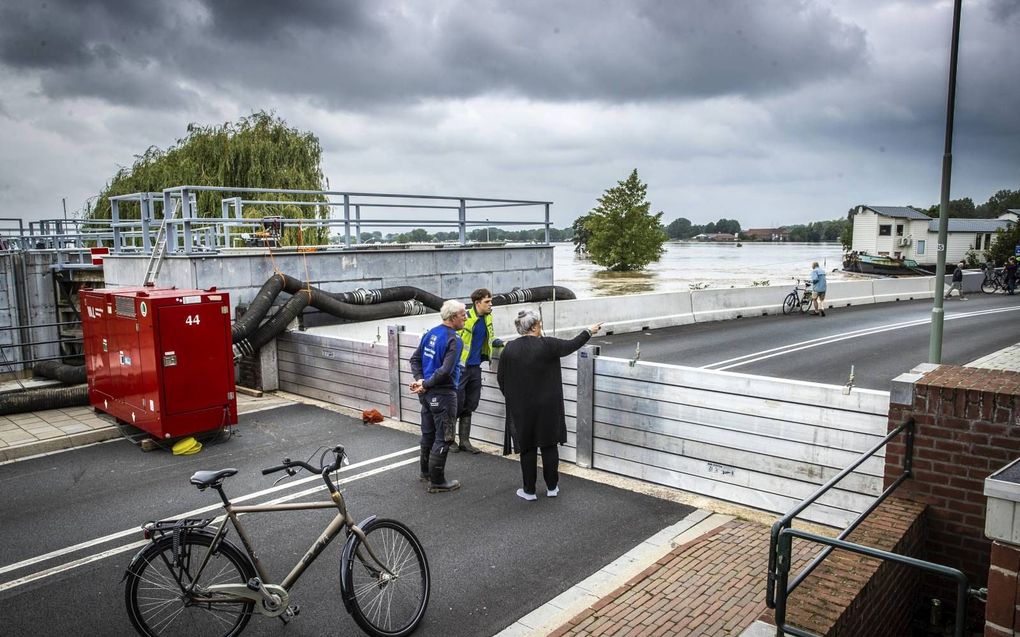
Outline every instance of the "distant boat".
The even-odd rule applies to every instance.
[[[843,267],[844,271],[880,275],[930,275],[931,272],[920,266],[918,262],[912,259],[870,255],[861,253],[852,252],[844,258]]]

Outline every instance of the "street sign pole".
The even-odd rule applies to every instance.
[[[952,147],[956,84],[956,77],[962,0],[954,0],[954,4],[948,88],[945,145],[942,169],[942,181],[938,232],[937,261],[929,347],[929,363],[941,364],[944,316],[944,299],[943,292],[945,284],[949,202],[952,164]]]

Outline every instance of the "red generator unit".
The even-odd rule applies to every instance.
[[[172,439],[237,424],[237,413],[228,294],[211,289],[205,291],[144,287],[85,290],[79,292],[90,405],[159,439]]]

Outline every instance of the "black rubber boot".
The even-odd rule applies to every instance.
[[[460,488],[460,483],[456,480],[447,480],[445,476],[445,467],[447,455],[445,452],[442,454],[431,454],[429,458],[429,467],[430,483],[427,490],[428,493],[436,493],[452,491]]]
[[[471,422],[472,418],[471,414],[461,417],[458,424],[459,446],[459,450],[476,454],[480,453],[480,450],[472,446],[470,440]]]
[[[430,482],[430,477],[429,461],[430,457],[430,446],[420,446],[420,472],[419,481],[424,482]]]

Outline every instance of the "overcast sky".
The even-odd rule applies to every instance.
[[[218,124],[264,109],[319,137],[331,189],[552,200],[554,224],[564,226],[593,207],[603,191],[638,168],[653,207],[668,222],[682,215],[697,223],[736,217],[745,229],[839,218],[854,204],[927,206],[939,202],[952,12],[952,1],[802,0],[471,0],[405,1],[275,0],[3,0],[0,17],[0,217],[58,218],[63,196],[73,212],[148,146],[166,148],[185,135],[187,123]],[[952,195],[984,203],[996,190],[1020,188],[1020,0],[966,0],[963,12],[956,111]]]

